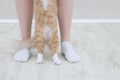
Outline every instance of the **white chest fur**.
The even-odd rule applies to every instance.
[[[48,10],[47,9],[49,3],[49,0],[42,0],[42,3],[44,10]]]
[[[51,28],[50,30],[49,26],[46,25],[44,28],[44,38],[47,42],[50,38],[51,34]]]

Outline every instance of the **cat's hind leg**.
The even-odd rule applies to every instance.
[[[49,45],[50,50],[52,55],[52,57],[54,64],[61,64],[61,62],[58,57],[58,51],[59,45],[58,34],[56,33],[58,33],[57,29],[57,25],[56,22],[52,21],[54,22],[49,22],[48,25],[51,29],[51,36],[48,43]]]
[[[58,43],[59,45],[57,35],[53,35],[49,41],[49,46],[52,56],[52,57],[54,64],[61,64],[61,62],[58,57],[58,47],[59,47]]]
[[[45,43],[44,45],[44,40],[43,31],[44,23],[43,23],[39,21],[37,22],[36,20],[35,26],[36,24],[35,29],[35,46],[37,50],[38,53],[37,58],[37,63],[43,63],[43,53],[44,47]]]

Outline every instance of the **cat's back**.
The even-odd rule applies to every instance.
[[[57,0],[34,0],[34,4],[35,8],[36,6],[40,9],[41,8],[43,10],[47,10],[52,7],[56,7],[57,6],[56,3],[57,5]]]
[[[36,26],[36,29],[42,29],[40,30],[36,30],[37,35],[38,34],[39,34],[43,35],[38,31],[42,31],[43,33],[44,40],[47,41],[49,40],[52,34],[52,31],[54,31],[50,29],[54,29],[52,28],[56,29],[56,26],[51,26],[47,24],[49,21],[55,22],[54,21],[56,20],[57,10],[57,0],[36,0],[35,9],[36,13],[35,11],[35,19],[37,24],[37,22],[42,24],[40,26]]]

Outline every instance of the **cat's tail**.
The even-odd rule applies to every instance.
[[[35,42],[34,44],[35,40],[35,37],[32,37],[32,38],[25,40],[15,40],[17,39],[10,40],[9,45],[10,43],[9,47],[11,52],[15,52],[21,50],[21,49],[30,48],[34,48],[35,46]]]

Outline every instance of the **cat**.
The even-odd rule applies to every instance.
[[[57,5],[57,0],[35,0],[34,3],[34,7],[35,23],[35,36],[34,34],[35,42],[35,48],[36,48],[38,52],[37,63],[42,63],[43,61],[43,50],[47,42],[49,49],[50,47],[50,53],[51,53],[54,64],[61,64],[61,62],[58,57],[59,40],[58,37],[57,21],[57,10],[58,12]]]

